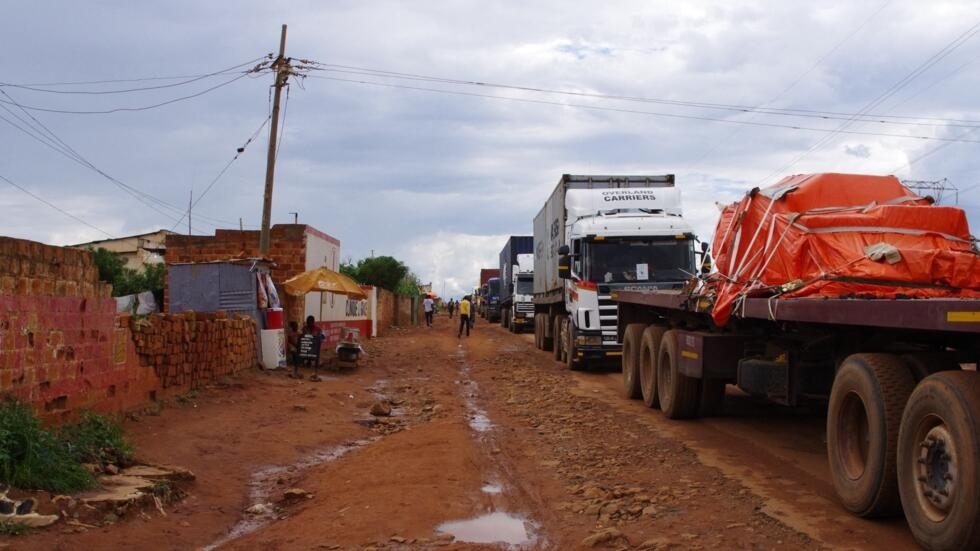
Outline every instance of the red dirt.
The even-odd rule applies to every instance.
[[[760,419],[736,403],[736,417],[678,424],[619,396],[618,373],[569,373],[546,353],[535,351],[528,335],[516,336],[480,320],[471,338],[458,340],[445,316],[439,316],[434,327],[398,331],[365,344],[369,356],[355,372],[329,375],[323,382],[294,381],[279,373],[250,373],[201,392],[191,403],[167,405],[160,414],[124,424],[142,459],[187,467],[198,475],[186,499],[167,508],[166,517],[153,510],[93,529],[59,523],[50,529],[0,541],[11,549],[197,549],[221,540],[253,504],[248,485],[254,473],[269,465],[292,465],[315,453],[359,440],[374,439],[336,459],[273,476],[269,501],[275,504],[284,490],[294,486],[309,492],[311,498],[277,505],[276,517],[253,532],[225,543],[221,549],[495,548],[452,541],[436,532],[440,524],[497,510],[526,519],[533,535],[530,548],[567,549],[592,544],[584,539],[608,529],[596,548],[712,548],[807,549],[843,545],[871,548],[880,543],[896,549],[913,546],[911,537],[900,523],[870,523],[853,518],[833,502],[817,459],[823,441],[799,437],[811,434],[819,416],[795,413],[773,419],[772,408]],[[371,405],[382,399],[393,402],[395,416],[372,428],[354,421],[368,419]],[[485,433],[473,429],[471,419],[485,413],[492,425]],[[502,486],[499,495],[480,492],[488,482]]]

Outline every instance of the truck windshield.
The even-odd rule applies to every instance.
[[[643,239],[627,238],[588,242],[586,257],[587,278],[591,281],[599,283],[614,283],[656,281],[660,282],[687,280],[694,271],[693,239],[677,239],[672,237]]]
[[[489,291],[488,296],[492,296],[494,297],[499,296],[500,286],[500,279],[493,279],[488,282],[488,289]]]
[[[516,285],[515,294],[522,295],[528,295],[533,294],[533,279],[518,279]]]

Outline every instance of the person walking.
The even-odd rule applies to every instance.
[[[465,295],[459,303],[459,316],[460,320],[458,334],[458,338],[461,338],[465,326],[467,338],[470,336],[470,330],[471,326],[470,322],[471,312],[471,303],[469,299],[469,295]]]
[[[456,304],[454,301],[454,299],[450,299],[447,304],[447,310],[449,316],[451,320],[453,317]]]
[[[431,296],[427,295],[423,301],[423,305],[425,316],[427,326],[431,328],[433,319],[434,307],[434,302]]]

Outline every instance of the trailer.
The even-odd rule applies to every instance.
[[[832,481],[841,505],[858,516],[875,517],[904,514],[916,539],[928,550],[980,549],[980,308],[980,256],[961,209],[936,205],[904,188],[894,177],[826,174],[789,177],[772,188],[751,190],[742,201],[723,209],[713,243],[717,273],[691,280],[683,290],[616,290],[612,295],[618,307],[624,393],[662,411],[669,420],[721,414],[728,384],[752,395],[792,407],[807,399],[827,400],[826,446]]]
[[[533,236],[510,236],[499,254],[501,280],[500,295],[500,320],[503,327],[517,333],[529,326],[534,314],[534,305],[532,301],[533,289]]]

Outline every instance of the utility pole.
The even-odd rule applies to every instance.
[[[279,54],[272,66],[276,71],[274,98],[271,117],[270,135],[267,162],[260,240],[260,256],[267,257],[269,249],[273,184],[275,167],[277,138],[278,130],[281,92],[287,81],[290,69],[288,60],[284,57],[287,29],[287,25],[282,24]]]
[[[191,235],[192,231],[191,230],[192,227],[191,220],[193,201],[193,191],[191,188],[190,193],[188,212],[188,217],[187,215],[188,223],[188,235]]]

